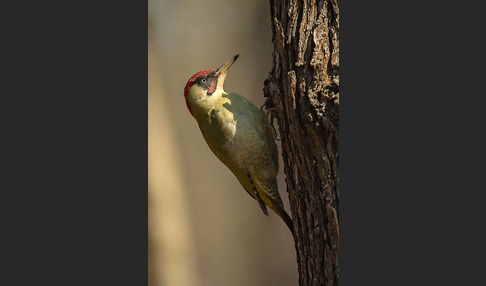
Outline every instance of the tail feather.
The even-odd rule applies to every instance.
[[[269,216],[266,205],[265,204],[261,198],[258,194],[257,192],[256,194],[256,199],[263,213],[267,216]]]
[[[255,182],[250,174],[248,174],[248,177],[252,186],[253,196],[259,204],[264,214],[268,216],[268,214],[266,206],[268,206],[277,214],[281,217],[293,235],[294,235],[293,226],[293,221],[284,208],[283,203],[279,195],[277,183],[275,179],[271,181],[266,184],[262,184],[259,180]]]
[[[283,209],[281,213],[279,214],[288,227],[292,234],[294,234],[293,221],[292,219],[284,209]]]
[[[291,233],[294,235],[293,221],[292,219],[285,210],[283,206],[283,204],[279,203],[275,199],[268,197],[270,199],[270,203],[269,205],[275,213],[279,215],[288,227]]]

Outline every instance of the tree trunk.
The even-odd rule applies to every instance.
[[[337,0],[270,0],[274,49],[273,54],[273,67],[265,84],[266,108],[278,119],[287,189],[295,230],[295,241],[300,285],[339,285],[339,224],[338,217],[339,195],[339,54],[338,46],[339,32],[339,10]]]

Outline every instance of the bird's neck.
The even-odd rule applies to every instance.
[[[214,109],[218,110],[222,108],[225,103],[230,100],[223,97],[226,93],[223,91],[215,91],[212,95],[199,98],[195,99],[191,104],[191,108],[196,119],[203,117],[207,117]]]

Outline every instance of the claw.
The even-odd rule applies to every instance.
[[[268,108],[265,112],[265,122],[267,127],[269,126],[271,129],[272,134],[275,140],[277,141],[281,141],[281,138],[277,138],[277,133],[273,124],[273,119],[275,118],[274,114],[278,114],[276,108],[272,107],[273,108]],[[266,105],[264,104],[261,109]]]

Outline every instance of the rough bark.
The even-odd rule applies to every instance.
[[[303,0],[270,0],[274,50],[273,55],[273,67],[265,84],[266,107],[278,120],[288,195],[295,229],[295,241],[300,285],[339,285],[339,222],[338,217],[339,195],[339,52],[339,10],[337,0]]]

